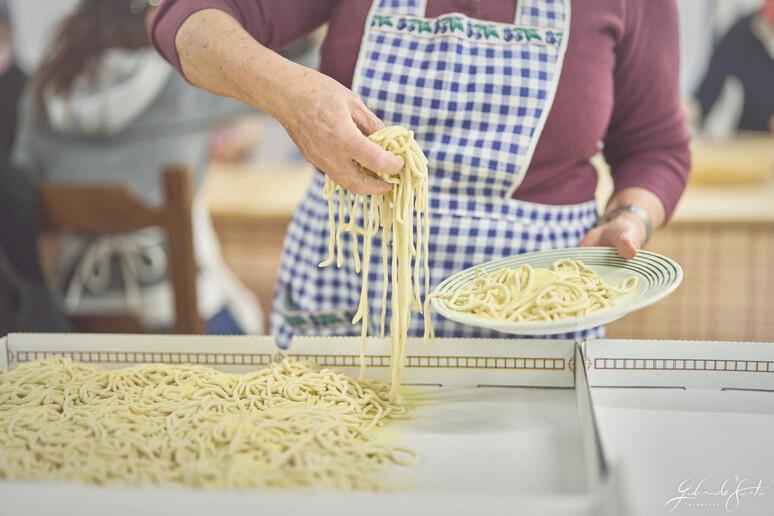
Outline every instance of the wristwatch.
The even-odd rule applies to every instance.
[[[650,217],[645,209],[637,205],[631,204],[617,207],[603,216],[599,217],[595,225],[595,226],[600,226],[611,221],[612,220],[622,213],[627,212],[633,213],[641,219],[645,225],[646,231],[646,235],[645,240],[642,244],[643,247],[648,242],[652,232],[652,226]]]

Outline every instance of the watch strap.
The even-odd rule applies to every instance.
[[[611,221],[622,213],[628,212],[637,215],[643,222],[646,229],[646,234],[645,241],[641,244],[644,246],[649,241],[652,231],[652,225],[650,217],[645,209],[634,204],[620,206],[605,214],[598,219],[594,227],[600,226]]]

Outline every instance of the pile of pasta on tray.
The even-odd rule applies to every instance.
[[[228,374],[205,366],[160,364],[140,365],[114,370],[55,357],[23,363],[9,372],[0,372],[0,479],[72,481],[88,484],[237,489],[345,490],[376,491],[399,489],[380,474],[390,465],[413,465],[419,458],[413,450],[381,442],[373,436],[374,429],[393,419],[408,417],[403,406],[390,401],[389,385],[375,381],[359,381],[311,362],[286,359],[250,374]]]

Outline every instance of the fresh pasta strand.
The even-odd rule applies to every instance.
[[[345,490],[383,491],[400,488],[385,483],[378,473],[390,464],[411,465],[419,461],[415,451],[396,445],[379,443],[370,437],[372,429],[391,419],[408,417],[404,408],[389,400],[389,386],[377,381],[360,382],[314,363],[287,359],[255,372],[241,375],[227,374],[204,366],[159,364],[141,365],[112,371],[58,357],[24,363],[9,372],[0,374],[0,480],[75,481],[88,484],[181,487],[239,490],[248,489]]]
[[[376,132],[368,137],[386,150],[404,158],[405,166],[397,176],[378,176],[394,185],[393,189],[384,195],[352,195],[327,176],[322,196],[328,201],[330,226],[329,257],[319,265],[327,266],[335,262],[339,267],[343,264],[342,233],[351,233],[354,240],[354,260],[356,269],[363,277],[359,307],[352,324],[362,321],[361,366],[361,381],[365,373],[365,351],[369,314],[368,302],[369,294],[368,277],[373,238],[381,228],[382,236],[383,291],[381,318],[381,335],[384,339],[388,283],[392,287],[390,328],[391,350],[390,367],[391,399],[397,399],[406,359],[406,346],[412,310],[422,313],[423,307],[421,296],[429,292],[428,243],[429,237],[428,210],[428,161],[415,139],[412,131],[400,126],[389,126]],[[363,221],[362,226],[356,224],[359,207],[362,207]],[[363,238],[362,259],[359,253],[359,236]],[[338,197],[339,209],[336,214],[335,202]],[[391,237],[393,246],[387,248]],[[424,285],[420,280],[424,271]],[[363,168],[364,173],[375,174]]]
[[[537,269],[525,264],[516,269],[504,268],[491,273],[478,269],[474,280],[464,288],[452,293],[433,293],[426,298],[425,314],[428,310],[427,304],[433,298],[443,299],[450,310],[473,314],[491,320],[513,322],[546,321],[579,317],[614,306],[616,298],[634,291],[638,284],[638,277],[628,276],[619,287],[603,280],[595,270],[578,260],[563,259],[553,263],[550,269]],[[426,315],[426,338],[433,338],[432,326],[428,326]]]

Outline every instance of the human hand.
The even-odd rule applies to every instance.
[[[296,71],[297,75],[293,88],[289,89],[278,110],[274,115],[281,123],[305,159],[331,177],[336,183],[353,193],[382,194],[392,189],[392,184],[364,173],[357,164],[377,173],[392,175],[398,174],[404,165],[403,158],[388,152],[366,137],[385,126],[367,107],[356,94],[331,78],[313,70],[303,68]]]
[[[614,247],[620,256],[627,259],[635,257],[638,250],[643,248],[647,242],[651,232],[664,224],[666,220],[666,213],[663,204],[658,196],[651,191],[641,187],[632,187],[624,188],[613,194],[608,201],[604,216],[597,222],[597,226],[588,231],[580,243],[579,246],[599,246]]]
[[[585,235],[579,246],[598,246],[615,247],[621,257],[629,259],[635,257],[638,250],[643,247],[647,236],[647,231],[642,219],[631,213],[623,212],[608,222],[592,229]]]
[[[203,9],[188,17],[175,34],[175,45],[183,72],[189,82],[213,93],[236,98],[272,116],[281,123],[305,159],[327,174],[338,184],[353,193],[374,194],[387,193],[393,184],[363,173],[358,164],[376,173],[387,175],[399,174],[404,165],[403,159],[383,149],[366,137],[385,126],[363,103],[358,96],[335,80],[317,71],[289,60],[263,46],[256,40],[229,14],[217,9]]]

